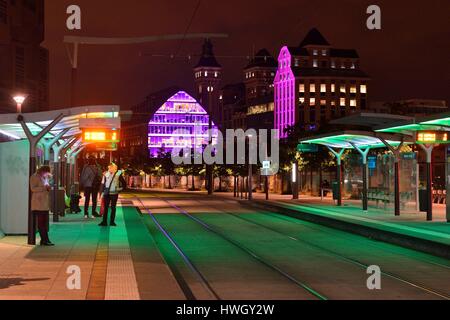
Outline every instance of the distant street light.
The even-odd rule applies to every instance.
[[[13,99],[16,103],[17,107],[17,112],[19,115],[22,111],[22,105],[26,99],[28,97],[25,95],[18,94],[13,97]]]

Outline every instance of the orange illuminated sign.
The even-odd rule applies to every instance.
[[[118,130],[104,129],[85,129],[84,128],[82,137],[84,142],[88,142],[101,143],[105,142],[116,143],[120,142]]]
[[[449,143],[448,138],[448,133],[444,131],[418,131],[416,135],[416,143],[423,144],[440,144]]]

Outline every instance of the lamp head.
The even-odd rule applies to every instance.
[[[22,94],[18,94],[18,95],[13,96],[13,100],[18,104],[23,104],[27,97],[27,96]]]

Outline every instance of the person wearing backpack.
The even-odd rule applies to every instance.
[[[84,213],[85,219],[89,219],[89,205],[90,199],[92,196],[92,218],[99,217],[99,215],[96,211],[98,194],[101,183],[101,173],[97,166],[96,160],[93,156],[88,159],[88,164],[83,168],[80,179],[80,183],[84,190],[85,202],[84,209]]]
[[[120,192],[126,189],[126,183],[123,177],[123,172],[119,170],[116,164],[112,163],[108,166],[108,170],[103,176],[101,186],[101,191],[104,203],[103,221],[98,226],[107,226],[108,215],[108,211],[109,207],[111,208],[110,223],[109,225],[113,227],[117,226],[115,222],[116,212],[116,207],[119,195]]]

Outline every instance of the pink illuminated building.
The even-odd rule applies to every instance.
[[[284,46],[280,51],[278,59],[278,68],[274,81],[274,127],[279,130],[279,134],[281,138],[287,137],[285,131],[289,126],[298,125],[307,130],[314,130],[332,119],[341,117],[367,108],[367,98],[369,77],[360,69],[359,57],[355,49],[337,49],[332,47],[317,29],[311,29],[298,47]]]

